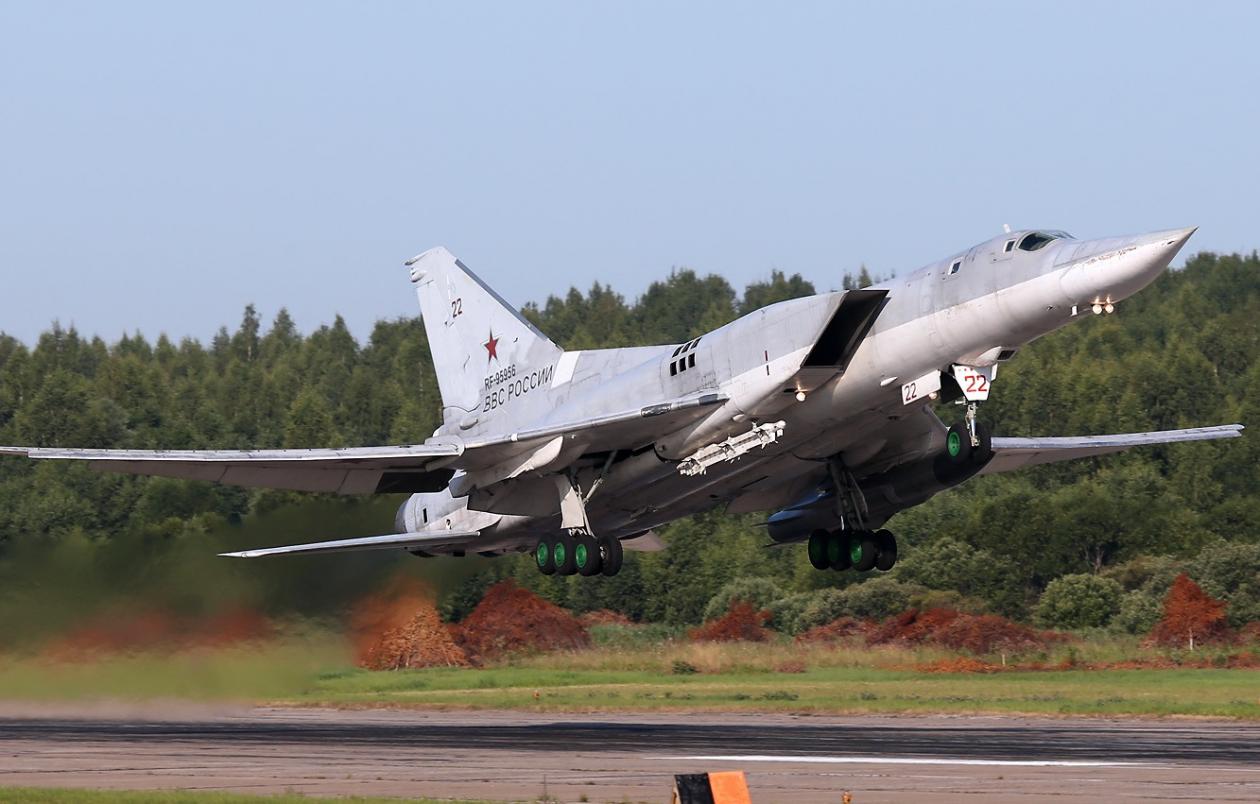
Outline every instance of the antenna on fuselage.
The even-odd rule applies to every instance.
[[[1004,233],[1008,234],[1011,233],[1011,228],[1009,224],[1004,223],[1003,226]]]

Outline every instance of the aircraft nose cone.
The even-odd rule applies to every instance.
[[[1157,246],[1166,251],[1169,262],[1175,256],[1189,239],[1197,230],[1197,225],[1180,229],[1176,229],[1153,233],[1144,237],[1145,244]]]
[[[1062,289],[1072,304],[1091,304],[1108,301],[1113,302],[1126,298],[1152,282],[1168,265],[1197,229],[1197,226],[1162,231],[1131,237],[1109,239],[1083,243],[1076,253],[1075,258],[1060,279]]]

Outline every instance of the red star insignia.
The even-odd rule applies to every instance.
[[[497,345],[499,341],[493,334],[493,330],[490,330],[488,342],[482,343],[488,353],[487,363],[489,364],[491,357],[497,362],[498,361],[497,352]]]

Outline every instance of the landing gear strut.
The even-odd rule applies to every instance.
[[[568,575],[579,574],[588,577],[600,574],[609,577],[614,576],[620,571],[623,560],[623,550],[620,540],[614,537],[593,535],[586,512],[585,501],[600,483],[598,479],[583,497],[574,477],[570,474],[554,476],[559,497],[562,533],[542,538],[536,544],[533,553],[539,571],[547,575],[553,574]]]
[[[977,404],[972,402],[967,405],[964,421],[950,426],[946,434],[946,455],[951,463],[960,464],[969,462],[984,463],[992,456],[991,433],[984,423],[977,420]]]

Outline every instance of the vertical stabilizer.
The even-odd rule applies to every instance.
[[[446,416],[478,409],[484,389],[539,366],[554,362],[563,351],[443,247],[435,247],[407,261],[417,292]]]

